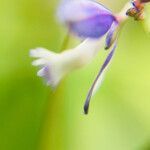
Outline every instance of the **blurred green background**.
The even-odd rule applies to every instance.
[[[42,79],[36,76],[37,68],[30,65],[32,60],[29,56],[29,49],[37,47],[44,47],[59,52],[59,50],[65,34],[65,30],[56,22],[55,11],[57,7],[58,1],[54,0],[0,0],[0,91],[0,150],[91,150],[150,150],[150,59],[150,36],[145,31],[141,23],[135,22],[131,19],[125,25],[120,37],[116,55],[106,77],[103,85],[94,97],[90,108],[90,112],[88,116],[83,115],[83,104],[88,90],[95,76],[107,53],[102,51],[92,63],[84,68],[77,71],[73,72],[65,78],[54,92],[44,84]],[[124,5],[125,1],[115,0],[111,1],[107,0],[103,0],[102,2],[116,12]]]

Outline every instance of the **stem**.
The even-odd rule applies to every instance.
[[[69,42],[70,36],[70,31],[68,31],[63,41],[62,45],[60,49],[60,51],[62,51],[67,48]]]
[[[119,23],[121,23],[127,20],[128,19],[128,15],[127,17],[126,13],[128,10],[128,8],[129,10],[132,6],[131,2],[127,2],[123,8],[122,8],[120,12],[116,14],[116,17]]]

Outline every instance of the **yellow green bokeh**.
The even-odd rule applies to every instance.
[[[44,47],[59,52],[66,31],[58,24],[55,13],[59,1],[53,0],[0,0],[0,83],[0,150],[91,150],[150,150],[150,36],[145,30],[140,22],[136,22],[132,19],[128,20],[120,36],[115,57],[111,66],[106,76],[102,87],[93,98],[90,108],[90,112],[88,116],[83,115],[83,106],[86,95],[89,88],[108,52],[101,50],[99,54],[92,63],[85,67],[68,75],[54,92],[48,87],[44,83],[42,79],[36,76],[37,69],[30,64],[32,60],[29,56],[29,49],[37,47]],[[125,1],[114,0],[114,1],[103,0],[102,2],[115,12],[121,9]]]

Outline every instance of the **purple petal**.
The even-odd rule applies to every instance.
[[[59,17],[61,21],[69,26],[70,30],[80,37],[85,37],[83,38],[89,37],[94,38],[98,38],[104,35],[109,29],[114,21],[115,20],[116,20],[111,11],[110,11],[102,5],[96,2],[88,0],[77,0],[79,1],[72,0],[72,1],[64,3],[60,8],[59,11]]]
[[[107,14],[103,14],[105,15],[98,15],[91,18],[89,18],[85,20],[83,20],[79,22],[74,23],[70,23],[70,26],[71,30],[79,36],[84,38],[85,37],[98,38],[104,35],[110,28],[114,19],[113,17]]]
[[[112,58],[116,48],[116,41],[111,51],[108,55],[106,59],[99,72],[90,89],[87,96],[84,106],[84,113],[87,114],[88,114],[89,106],[92,94],[96,84],[98,80],[102,75],[104,71],[109,64]]]

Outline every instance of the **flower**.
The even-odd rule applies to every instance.
[[[103,44],[104,43],[102,39],[101,38],[99,39],[87,39],[81,43],[81,44],[74,48],[67,50],[64,51],[59,54],[48,50],[44,48],[38,48],[30,50],[30,56],[38,59],[32,62],[32,64],[35,66],[40,66],[41,69],[40,70],[37,74],[37,75],[45,78],[48,85],[50,85],[54,88],[57,86],[60,81],[66,74],[75,69],[82,67],[90,62],[95,56],[96,55]]]
[[[85,114],[87,115],[91,97],[97,90],[100,86],[104,75],[109,65],[114,54],[117,42],[118,33],[120,29],[121,22],[127,19],[126,12],[127,11],[126,7],[129,8],[129,4],[122,10],[120,14],[115,15],[101,4],[94,1],[88,0],[73,0],[71,1],[66,1],[61,4],[58,10],[58,17],[61,23],[68,27],[69,31],[73,34],[84,40],[83,42],[76,47],[62,52],[58,54],[52,51],[50,51],[44,48],[38,48],[30,50],[30,56],[37,58],[32,64],[40,67],[40,71],[36,74],[46,79],[47,84],[53,86],[51,87],[56,87],[64,76],[73,70],[84,66],[90,62],[96,55],[99,51],[102,46],[105,45],[105,49],[111,49],[107,57],[91,87],[89,91],[85,102],[84,109]],[[104,44],[104,40],[105,40],[105,44]]]

